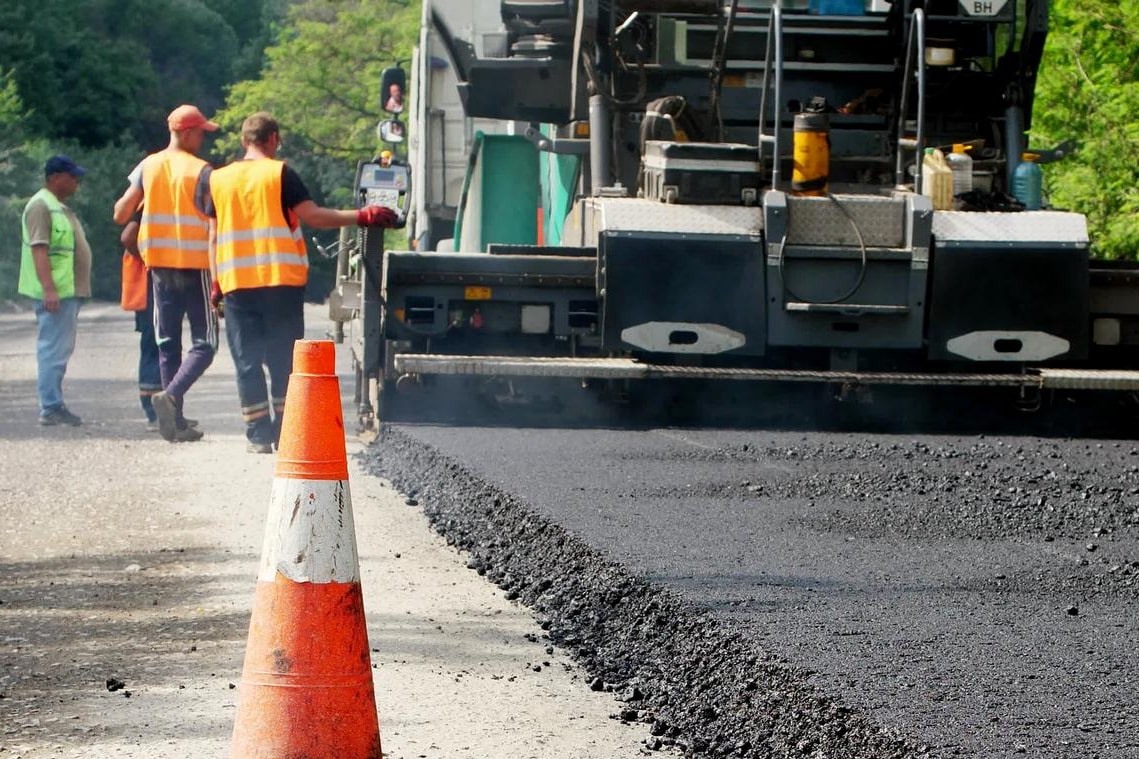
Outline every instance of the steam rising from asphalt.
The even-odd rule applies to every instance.
[[[831,384],[748,382],[697,380],[654,380],[623,383],[532,378],[492,379],[435,375],[399,393],[392,392],[384,404],[383,422],[529,428],[601,428],[634,429],[658,427],[795,430],[842,430],[875,433],[993,434],[1026,434],[1055,437],[1089,436],[1131,438],[1139,407],[1124,394],[1094,393],[1050,397],[1035,410],[1010,389],[957,389],[883,386],[846,388]]]

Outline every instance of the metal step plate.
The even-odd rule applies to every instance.
[[[668,205],[657,201],[630,198],[587,200],[589,206],[598,216],[596,232],[631,232],[644,231],[662,234],[716,235],[759,238],[763,228],[763,213],[759,207],[725,206]]]
[[[992,247],[1013,247],[1025,245],[1056,247],[1086,247],[1089,241],[1086,219],[1082,214],[1050,211],[1039,211],[1016,213],[936,211],[933,217],[933,234],[939,247],[974,245],[979,244]]]

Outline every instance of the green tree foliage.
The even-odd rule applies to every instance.
[[[1048,144],[1075,137],[1082,146],[1074,156],[1046,167],[1046,179],[1052,204],[1088,214],[1095,249],[1101,255],[1116,258],[1139,258],[1139,3],[1110,0],[1053,0],[1050,35],[1037,91],[1033,127],[1033,144]]]
[[[14,292],[18,268],[18,257],[13,255],[10,240],[13,217],[18,224],[19,217],[15,205],[5,188],[17,172],[14,164],[21,157],[20,145],[25,117],[24,109],[19,97],[15,82],[10,72],[0,68],[0,301]],[[14,248],[17,255],[20,249]]]
[[[14,79],[11,73],[0,67],[0,166],[5,158],[3,153],[19,144],[22,134],[25,117],[25,111]]]
[[[225,107],[216,117],[224,127],[216,151],[227,160],[240,155],[240,126],[246,115],[263,110],[273,113],[282,126],[284,146],[280,155],[301,174],[318,203],[342,207],[352,205],[351,188],[357,160],[373,156],[377,148],[376,125],[383,116],[379,93],[382,70],[401,61],[407,67],[418,33],[421,3],[411,0],[303,0],[291,6],[275,44],[266,49],[261,78],[240,82],[231,88]],[[310,248],[310,295],[322,298],[330,289],[333,277],[333,264],[319,259]],[[335,232],[323,232],[320,237],[328,244],[336,240]]]
[[[182,102],[198,103],[208,114],[222,104],[225,88],[239,75],[256,75],[275,25],[283,19],[289,0],[1,0],[0,5],[0,300],[15,295],[15,271],[19,263],[20,215],[26,201],[42,184],[43,159],[54,153],[68,153],[90,170],[72,204],[85,224],[95,255],[95,297],[117,299],[119,288],[119,231],[110,220],[112,202],[122,192],[129,169],[147,152],[163,146],[168,141],[165,114]]]
[[[239,81],[259,77],[264,51],[273,41],[275,32],[285,17],[287,9],[292,0],[261,0],[257,2],[235,2],[231,0],[202,0],[211,8],[223,16],[235,31],[240,44],[240,51],[233,63],[233,81]]]
[[[236,64],[243,63],[246,73],[257,68],[272,23],[279,17],[281,0],[256,0],[237,2],[226,0],[5,0],[0,5],[0,67],[11,70],[19,93],[30,112],[30,130],[52,139],[70,139],[90,148],[128,139],[150,147],[165,141],[164,115],[176,105],[190,101],[211,112],[223,103],[224,88],[234,80]]]
[[[307,152],[352,162],[373,152],[376,146],[375,127],[382,114],[379,101],[380,73],[398,61],[409,61],[419,25],[419,3],[400,0],[304,0],[291,7],[278,42],[265,51],[265,66],[260,79],[241,82],[233,87],[219,118],[229,129],[224,148],[236,152],[240,122],[253,111],[268,110],[277,117],[286,133],[285,142],[292,156]]]

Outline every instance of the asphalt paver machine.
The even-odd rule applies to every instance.
[[[1025,399],[1054,390],[1138,390],[1139,270],[1091,259],[1085,217],[1024,201],[1018,166],[1060,159],[1068,149],[1030,144],[1034,84],[1048,28],[1047,0],[537,0],[450,3],[428,0],[412,81],[411,162],[414,182],[450,189],[449,199],[418,192],[410,205],[412,250],[383,250],[382,240],[365,240],[343,278],[357,283],[360,298],[340,315],[353,326],[362,425],[374,425],[384,397],[400,388],[428,386],[443,377],[462,377],[469,391],[501,398],[554,379],[626,392],[653,379],[813,382],[844,386],[913,385],[1010,388]],[[929,149],[969,157],[949,186]]]

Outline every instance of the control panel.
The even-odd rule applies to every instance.
[[[357,193],[359,206],[377,205],[389,208],[399,214],[401,227],[406,219],[410,189],[410,167],[405,163],[393,160],[389,162],[367,162],[361,163],[358,170]]]

